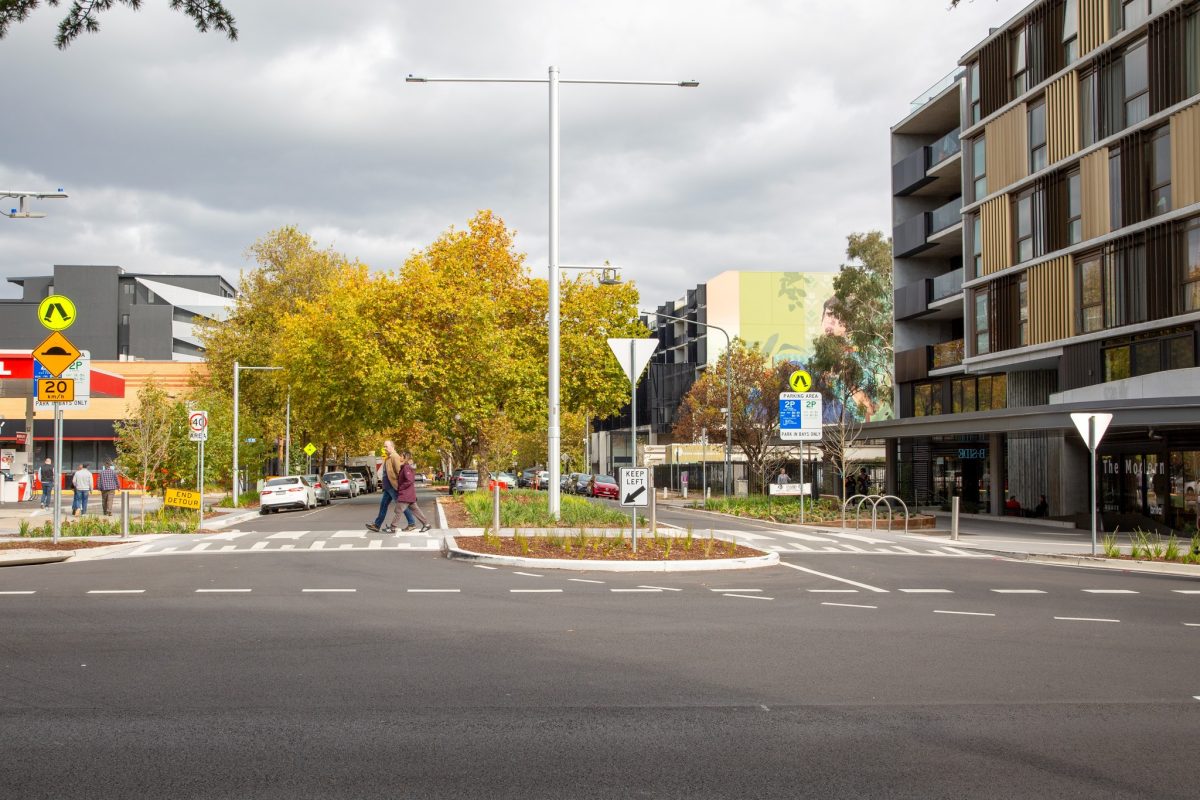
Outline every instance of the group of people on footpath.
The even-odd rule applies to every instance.
[[[95,475],[89,470],[90,462],[79,463],[71,478],[72,498],[72,516],[82,516],[87,514],[90,493],[97,489],[101,492],[102,508],[104,516],[112,516],[113,498],[119,487],[118,475],[112,460],[108,459],[101,470]],[[56,478],[52,458],[46,458],[39,470],[38,476],[42,487],[41,509],[50,509],[53,503],[53,491]]]
[[[393,440],[384,441],[385,459],[382,471],[383,491],[378,514],[375,520],[366,524],[368,530],[387,533],[410,532],[416,528],[416,520],[420,520],[421,526],[418,532],[423,533],[432,528],[417,504],[415,481],[415,472],[412,455],[410,451],[397,452]],[[384,525],[387,515],[388,507],[395,502],[391,523]],[[397,528],[401,513],[405,517],[407,524],[403,529]]]

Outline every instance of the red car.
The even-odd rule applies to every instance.
[[[614,478],[610,476],[602,475],[594,476],[594,480],[590,483],[589,494],[593,497],[608,497],[614,499],[618,499],[619,495],[619,488]]]

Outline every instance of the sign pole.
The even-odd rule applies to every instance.
[[[801,525],[805,524],[805,504],[804,481],[804,458],[803,445],[801,456],[799,473],[801,489],[800,502],[800,523]]]
[[[1089,416],[1088,421],[1088,444],[1090,452],[1091,470],[1090,488],[1091,504],[1091,555],[1096,556],[1097,536],[1097,517],[1096,508],[1097,504],[1096,469],[1096,455],[1095,416]]]
[[[61,526],[62,478],[62,464],[61,407],[59,403],[54,403],[54,425],[53,444],[55,475],[53,522],[53,533],[52,540],[55,544],[59,541]]]
[[[633,372],[636,363],[635,348],[635,340],[630,339],[629,345],[631,394],[631,428],[630,443],[631,447],[630,468],[636,467],[636,434],[637,420],[636,397],[637,374]],[[632,508],[632,551],[637,552],[637,506]]]

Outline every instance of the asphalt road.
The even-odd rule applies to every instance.
[[[345,552],[132,558],[0,570],[0,692],[0,796],[25,798],[708,797],[1195,798],[1195,736],[1200,727],[1200,582],[1056,568],[991,559],[789,555],[780,567],[742,572],[654,575],[486,569],[424,553]]]

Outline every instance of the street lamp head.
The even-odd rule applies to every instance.
[[[680,87],[689,88],[695,88],[699,86],[699,81],[691,80],[687,81],[681,81],[679,84]]]
[[[406,77],[406,82],[411,83],[421,83],[428,82],[426,78],[417,77],[411,74]]]
[[[600,285],[619,285],[623,283],[620,277],[620,268],[612,267],[607,267],[602,270],[600,281]]]

